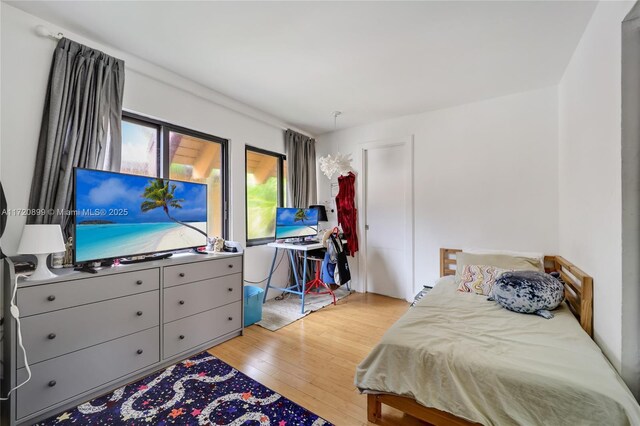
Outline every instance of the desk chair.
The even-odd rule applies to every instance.
[[[310,281],[306,282],[306,289],[305,294],[309,293],[314,289],[313,293],[317,295],[327,294],[331,294],[333,300],[332,304],[336,305],[336,299],[335,295],[330,286],[323,282],[321,278],[322,268],[322,264],[324,260],[324,254],[325,250],[314,250],[307,255],[307,260],[315,262],[315,277]],[[327,291],[319,291],[323,289]]]

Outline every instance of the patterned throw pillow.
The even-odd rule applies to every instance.
[[[488,265],[465,265],[462,271],[460,283],[457,290],[461,292],[469,292],[488,296],[496,280],[502,273],[510,271],[510,270]]]

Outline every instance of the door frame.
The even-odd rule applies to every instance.
[[[362,282],[361,288],[363,292],[368,292],[367,269],[367,233],[366,229],[367,219],[367,151],[375,149],[400,146],[404,147],[405,192],[406,196],[405,213],[405,232],[407,236],[405,243],[405,253],[408,253],[404,265],[410,285],[405,291],[404,300],[411,301],[416,292],[415,285],[415,266],[414,205],[414,135],[403,136],[361,143],[359,152],[360,158],[360,169],[363,175],[362,182],[358,189],[359,197],[362,202],[359,217],[359,232],[362,243],[360,247],[361,254],[359,264],[359,275]]]

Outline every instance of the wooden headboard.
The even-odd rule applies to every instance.
[[[558,272],[560,275],[565,285],[565,299],[570,310],[578,320],[583,329],[593,338],[593,279],[588,275],[567,260],[560,256],[545,256],[545,268],[546,272]],[[455,275],[456,257],[456,253],[461,252],[463,250],[440,248],[440,273],[441,277],[451,275]]]

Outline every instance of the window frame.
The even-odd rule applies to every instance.
[[[169,179],[170,169],[170,165],[169,150],[170,152],[169,136],[170,132],[180,133],[181,134],[198,138],[210,142],[219,143],[221,146],[221,156],[222,198],[223,208],[222,215],[223,219],[222,228],[223,238],[228,240],[229,232],[229,149],[228,150],[229,140],[209,134],[148,117],[128,111],[122,110],[122,120],[148,127],[155,127],[158,132],[156,163],[159,178]]]
[[[284,169],[284,163],[287,159],[285,154],[249,145],[245,145],[245,242],[247,247],[264,245],[275,241],[275,233],[273,237],[256,238],[250,239],[248,235],[248,193],[247,188],[248,182],[247,178],[248,166],[248,153],[251,152],[259,154],[271,156],[276,158],[278,166],[277,175],[278,194],[277,207],[284,207],[285,190],[284,183],[284,177],[283,173]]]

